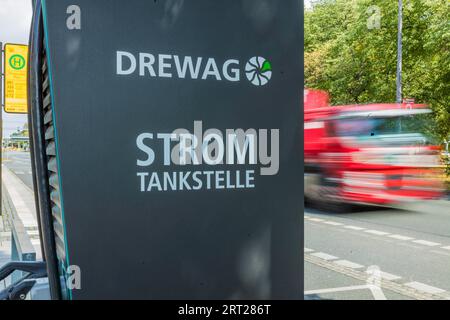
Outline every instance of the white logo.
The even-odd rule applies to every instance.
[[[116,51],[116,74],[122,76],[132,75],[135,74],[144,77],[175,78],[181,79],[204,80],[211,80],[235,82],[239,82],[243,74],[240,61],[236,59],[230,59],[223,61],[218,61],[214,58],[197,57],[166,54],[134,53],[123,51]],[[248,79],[253,85],[260,86],[266,85],[272,77],[272,67],[270,62],[264,58],[258,56],[250,59],[246,65],[245,72]]]
[[[249,81],[253,84],[257,86],[262,86],[267,84],[271,78],[272,74],[272,67],[269,61],[262,57],[252,57],[247,63],[245,69],[246,75]]]

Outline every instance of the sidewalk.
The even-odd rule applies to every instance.
[[[36,260],[42,260],[41,252],[38,228],[36,217],[36,212],[33,191],[28,187],[11,171],[6,166],[2,166],[2,176],[3,186],[6,190],[16,211],[17,215],[21,220],[30,239],[36,251]],[[5,256],[10,260],[11,248],[11,241],[1,241],[5,238],[9,240],[7,236],[10,232],[6,233],[2,232],[0,238],[0,267],[4,264]],[[0,229],[4,225],[6,221],[2,221],[0,224]]]
[[[6,226],[4,222],[3,223],[3,218],[0,214],[0,268],[5,264],[9,262],[10,261],[11,253],[11,243],[8,239],[8,235],[6,234],[10,233],[6,231]],[[4,281],[0,281],[0,290],[2,290],[6,287],[6,283]]]
[[[0,214],[0,267],[1,267],[8,262],[9,262],[11,254],[11,245],[10,238],[11,240],[10,231],[7,231],[7,227],[5,221],[4,223],[3,218]],[[1,284],[0,287],[1,289]]]

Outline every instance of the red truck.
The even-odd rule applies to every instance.
[[[426,105],[410,102],[399,104],[378,104],[330,106],[327,92],[307,89],[304,93],[305,97],[304,126],[305,186],[305,199],[325,209],[340,211],[347,208],[346,204],[393,205],[409,201],[440,198],[443,194],[442,185],[436,177],[440,167],[440,148],[423,132],[429,122],[430,109]]]

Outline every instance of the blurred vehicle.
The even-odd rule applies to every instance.
[[[439,144],[426,134],[426,129],[430,124],[430,110],[426,105],[413,103],[330,106],[328,93],[318,90],[305,90],[304,133],[305,181],[305,199],[327,210],[340,211],[345,210],[347,204],[393,205],[409,201],[439,198],[443,196],[443,185],[437,178],[441,167]]]

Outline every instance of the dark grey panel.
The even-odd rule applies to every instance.
[[[301,298],[303,294],[303,251],[302,124],[302,6],[298,0],[174,1],[116,0],[45,0],[46,18],[53,91],[53,106],[57,134],[60,180],[57,185],[63,201],[69,263],[80,266],[82,273],[82,289],[73,291],[73,299],[108,298],[230,299],[235,298]],[[164,166],[161,160],[162,144],[153,144],[157,158],[152,166],[141,169],[135,160],[145,158],[135,144],[139,133],[169,133],[178,127],[193,130],[194,120],[202,120],[204,128],[233,129],[237,128],[280,129],[280,170],[276,176],[255,176],[255,189],[151,192],[140,192],[138,172],[186,171],[191,170],[259,170],[260,165]],[[136,72],[128,76],[116,75],[116,51],[186,56],[214,58],[220,66],[228,59],[239,60],[240,82],[218,81],[213,77],[203,80],[141,76]],[[247,80],[244,70],[246,62],[253,56],[263,56],[272,62],[271,80],[265,86],[255,86]],[[81,10],[81,30],[68,30],[66,25],[68,5],[78,5]]]

